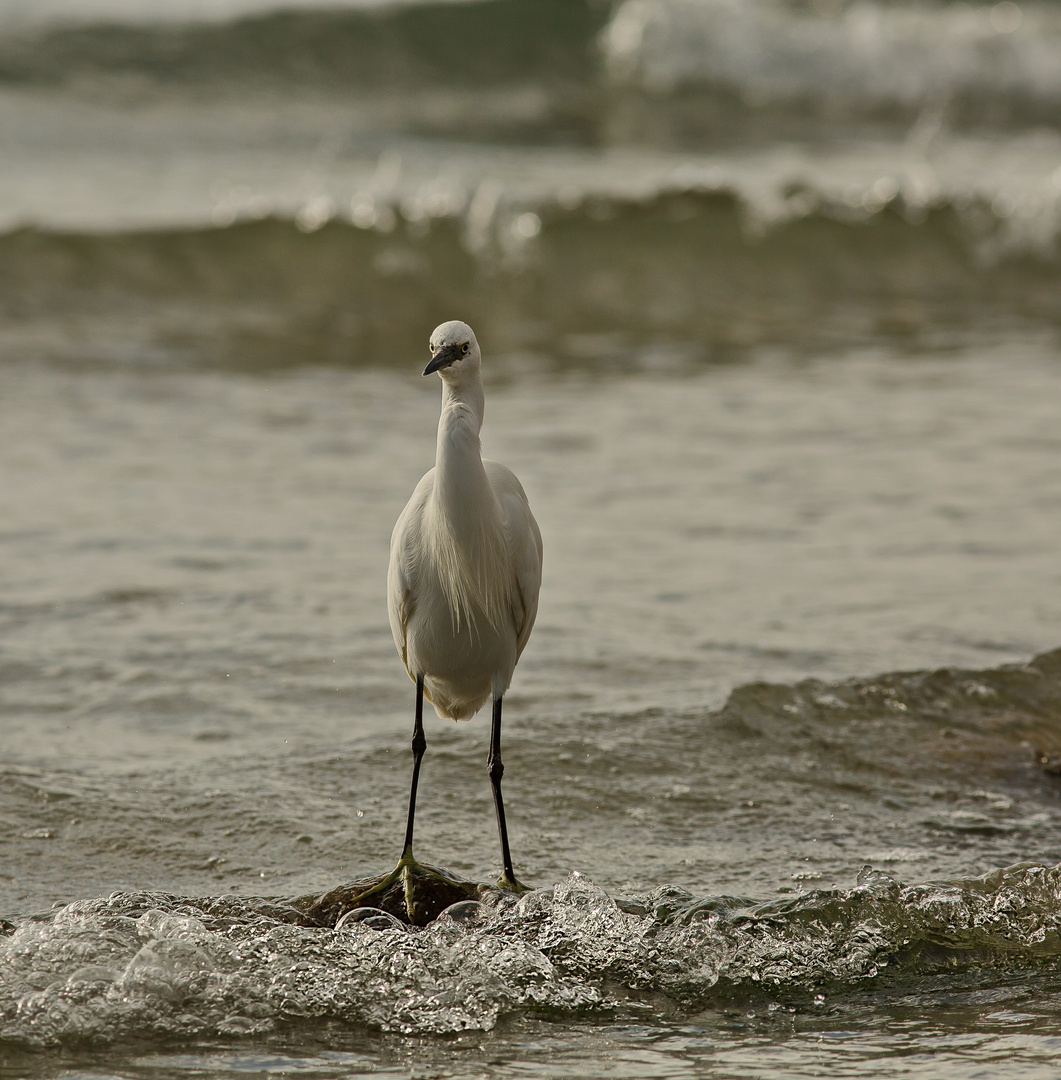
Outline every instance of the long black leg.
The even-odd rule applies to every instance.
[[[416,798],[420,766],[427,746],[423,726],[423,694],[424,680],[421,674],[416,681],[416,699],[414,729],[412,741],[413,763],[406,835],[402,857],[404,859],[411,856],[413,840]]]
[[[501,732],[502,700],[499,696],[494,702],[491,737],[488,765],[494,800],[503,861],[503,878],[515,887],[516,883],[511,857],[507,832],[505,813],[501,789],[501,781],[504,771],[501,753]]]

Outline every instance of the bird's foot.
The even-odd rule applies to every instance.
[[[405,853],[394,868],[384,875],[343,885],[319,897],[305,899],[305,912],[325,925],[333,926],[344,913],[362,907],[375,907],[395,916],[403,922],[416,926],[424,926],[431,922],[448,906],[466,900],[479,900],[482,886],[458,877],[446,869],[420,863],[409,853]]]
[[[532,891],[532,887],[526,885],[521,882],[513,875],[509,875],[503,872],[497,880],[496,887],[500,890],[513,893],[521,896],[528,892]]]

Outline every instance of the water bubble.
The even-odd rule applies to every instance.
[[[523,895],[516,906],[521,918],[528,919],[548,914],[552,908],[554,896],[553,889],[543,889],[533,890]]]
[[[337,921],[335,931],[346,929],[356,923],[374,930],[399,929],[404,931],[405,925],[394,916],[378,908],[370,907],[360,907],[347,912]]]
[[[473,925],[481,921],[487,911],[483,904],[473,900],[465,900],[451,905],[442,911],[438,917],[439,921],[445,920],[464,925]]]
[[[118,972],[111,968],[100,965],[88,965],[78,969],[67,978],[67,985],[72,986],[78,983],[107,984],[116,982],[120,976]]]
[[[146,911],[136,920],[138,933],[141,938],[149,940],[155,938],[179,938],[194,939],[208,936],[208,932],[202,921],[192,916],[178,915],[153,908]]]
[[[516,899],[502,892],[455,904],[424,932],[370,933],[402,925],[379,908],[356,908],[341,919],[339,933],[286,920],[290,910],[249,898],[219,897],[200,901],[133,892],[70,904],[0,940],[0,1036],[44,1046],[72,1038],[100,1040],[149,1034],[174,1037],[264,1033],[286,1017],[341,1019],[382,1030],[426,1035],[490,1029],[505,1011],[615,1009],[599,986],[647,990],[701,1006],[721,988],[781,988],[825,1006],[822,986],[856,985],[878,973],[898,951],[916,955],[918,942],[940,943],[957,950],[995,951],[1008,962],[1020,948],[1037,957],[1061,955],[1055,929],[1061,888],[1061,868],[1021,865],[969,881],[907,886],[867,867],[856,888],[825,890],[763,902],[737,897],[698,897],[671,885],[643,898],[639,915],[580,875]],[[973,795],[989,803],[996,793],[985,790]]]
[[[481,900],[484,909],[497,911],[511,907],[519,903],[520,897],[513,893],[505,890],[495,889],[482,893]],[[551,897],[551,890],[546,890]]]
[[[254,1034],[267,1029],[269,1025],[245,1016],[235,1015],[224,1018],[218,1025],[219,1033],[233,1035],[245,1035]]]

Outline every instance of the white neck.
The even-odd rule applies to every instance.
[[[485,401],[482,380],[478,371],[466,373],[459,383],[443,380],[442,403],[436,447],[436,490],[440,486],[447,494],[445,504],[450,507],[471,510],[483,505],[482,495],[490,490],[482,463],[479,435],[484,417]]]
[[[459,382],[444,381],[436,454],[436,466],[431,509],[437,524],[430,532],[435,564],[458,626],[466,619],[474,625],[481,615],[495,628],[500,627],[508,602],[508,577],[503,571],[506,546],[500,507],[482,463],[479,434],[483,420],[484,398],[482,381],[478,371],[465,373]]]

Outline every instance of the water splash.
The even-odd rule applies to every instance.
[[[24,923],[0,942],[0,1039],[44,1047],[74,1040],[101,1043],[133,1038],[256,1035],[285,1026],[335,1022],[412,1035],[491,1029],[502,1014],[523,1012],[604,1013],[644,1007],[644,994],[674,1010],[764,996],[785,1001],[856,989],[888,971],[908,980],[943,966],[1013,962],[1028,963],[1061,955],[1061,867],[1021,865],[970,880],[908,886],[867,867],[853,889],[816,892],[781,901],[757,902],[736,898],[699,898],[671,886],[634,901],[620,901],[577,874],[548,889],[447,915],[422,931],[369,920],[349,921],[336,930],[307,926],[296,910],[270,901],[231,898],[189,899],[150,893],[120,893],[104,899],[80,901]]]
[[[1041,118],[1055,113],[1061,94],[1061,69],[1055,44],[1061,26],[1056,9],[1046,4],[922,5],[814,0],[808,5],[774,2],[743,4],[722,0],[627,0],[617,6],[599,41],[606,72],[615,86],[634,86],[660,98],[693,88],[713,92],[734,107],[760,111],[786,109],[838,119],[858,117],[915,117],[927,110],[947,109],[951,119],[977,122]]]

